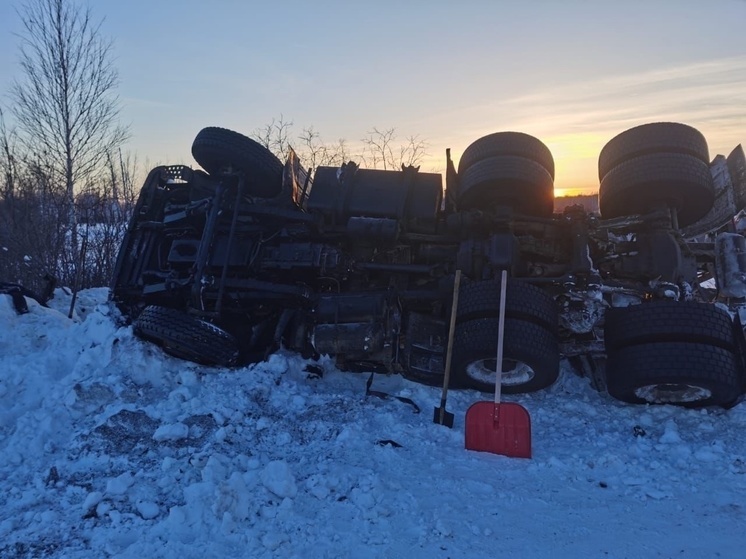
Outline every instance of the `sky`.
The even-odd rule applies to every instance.
[[[311,125],[328,144],[344,138],[353,149],[369,130],[395,128],[400,141],[416,134],[430,146],[423,170],[444,171],[446,148],[451,148],[455,161],[471,142],[491,132],[513,130],[535,135],[550,147],[556,161],[556,194],[597,191],[597,156],[606,141],[634,125],[659,121],[685,122],[699,129],[708,140],[711,155],[726,154],[746,138],[746,0],[551,1],[409,0],[284,2],[165,0],[98,1],[90,3],[96,17],[105,19],[101,31],[114,41],[123,122],[132,126],[128,148],[146,163],[194,163],[189,151],[195,134],[205,126],[224,126],[248,135],[278,118],[292,122],[294,136]],[[9,84],[20,75],[18,55],[20,24],[16,11],[21,2],[0,2],[0,95],[7,106]]]

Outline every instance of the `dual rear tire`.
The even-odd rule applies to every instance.
[[[692,224],[706,215],[714,204],[714,186],[709,167],[709,155],[706,141],[700,132],[689,126],[678,123],[663,122],[642,125],[625,131],[610,140],[599,154],[599,206],[601,214],[605,219],[637,214],[644,214],[660,208],[676,209],[678,225],[682,227]]]
[[[505,333],[503,342],[502,391],[509,394],[538,391],[555,383],[559,373],[560,354],[557,335],[558,313],[554,299],[541,289],[509,277],[506,289]],[[453,345],[452,372],[456,384],[487,392],[494,392],[496,379],[496,354],[499,325],[499,311],[500,279],[462,284]]]
[[[550,151],[541,141],[532,136],[517,132],[498,132],[480,138],[467,147],[460,160],[458,168],[459,180],[458,204],[460,210],[479,209],[483,210],[500,206],[508,207],[518,213],[540,217],[551,217],[554,206],[554,162]]]
[[[689,407],[701,407],[715,405],[728,407],[736,402],[741,393],[743,378],[743,362],[738,336],[743,337],[727,312],[711,304],[679,301],[656,301],[628,307],[609,309],[606,314],[604,333],[607,356],[607,386],[609,394],[615,398],[630,403],[671,404]]]

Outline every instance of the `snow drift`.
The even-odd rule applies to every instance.
[[[373,387],[415,400],[422,413],[398,401],[364,397],[366,375],[339,372],[328,359],[313,363],[281,351],[264,363],[233,370],[209,368],[169,357],[154,346],[136,339],[107,302],[105,288],[81,292],[73,321],[60,311],[29,301],[30,313],[17,316],[8,295],[0,299],[0,557],[132,558],[287,557],[453,558],[508,557],[737,557],[745,553],[746,403],[730,409],[685,410],[668,406],[629,406],[598,393],[564,364],[559,382],[546,391],[510,398],[528,408],[533,422],[533,460],[512,459],[464,450],[463,416],[468,405],[486,396],[469,390],[449,394],[448,409],[457,415],[453,431],[432,423],[431,409],[439,403],[439,390],[411,383],[397,376],[376,376]],[[60,289],[51,304],[62,311],[70,300]]]

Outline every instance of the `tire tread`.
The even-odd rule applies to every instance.
[[[528,364],[534,369],[535,377],[527,383],[520,385],[503,385],[502,389],[503,393],[520,393],[536,391],[548,387],[557,380],[559,373],[560,354],[557,338],[552,332],[534,323],[515,319],[505,319],[504,358],[518,360]],[[457,326],[454,338],[452,365],[452,373],[459,383],[486,392],[494,391],[494,384],[481,383],[466,376],[466,366],[475,360],[496,357],[499,322],[498,318],[483,318],[462,323]]]
[[[679,342],[664,342],[635,345],[609,353],[606,370],[608,389],[610,395],[619,400],[631,403],[647,403],[635,395],[635,389],[652,384],[687,384],[704,387],[712,392],[711,397],[703,401],[679,404],[688,407],[701,407],[709,405],[729,406],[740,396],[740,370],[734,353],[726,349],[706,344]]]
[[[238,356],[238,347],[235,338],[230,334],[212,324],[196,318],[172,308],[150,305],[143,310],[134,323],[134,333],[141,338],[160,343],[166,351],[182,358],[204,364],[224,366],[231,366],[236,363]]]

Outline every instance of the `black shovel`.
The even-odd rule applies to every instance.
[[[449,384],[452,355],[453,343],[458,302],[461,274],[461,270],[457,270],[455,274],[453,297],[449,329],[445,364],[444,377],[440,406],[434,409],[434,413],[433,422],[451,428],[453,427],[454,418],[454,414],[446,411],[446,401]]]

